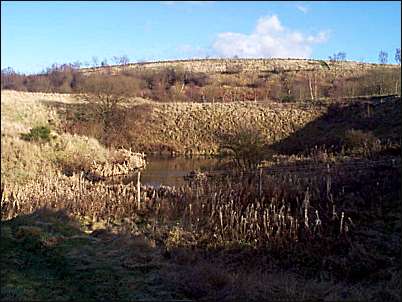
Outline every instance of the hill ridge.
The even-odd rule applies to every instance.
[[[130,63],[125,65],[113,65],[83,68],[79,70],[84,73],[88,73],[113,70],[117,71],[127,69],[155,69],[181,67],[192,71],[209,73],[226,72],[226,69],[236,67],[240,69],[236,72],[257,72],[270,67],[267,71],[271,71],[276,68],[282,71],[308,71],[324,69],[331,69],[331,67],[339,68],[343,70],[351,70],[361,68],[365,70],[379,67],[392,68],[399,68],[398,64],[386,64],[368,63],[353,61],[338,61],[311,59],[272,58],[255,58],[223,59],[210,58],[206,59],[191,59],[169,60]]]

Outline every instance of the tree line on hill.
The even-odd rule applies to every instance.
[[[115,57],[114,61],[122,66],[119,72],[115,75],[110,68],[104,73],[82,74],[79,62],[59,65],[54,64],[41,73],[28,75],[19,73],[10,68],[2,69],[1,74],[1,89],[35,92],[70,93],[91,93],[98,92],[120,94],[126,97],[133,97],[138,96],[162,102],[180,101],[185,102],[219,102],[242,101],[258,101],[269,100],[289,102],[313,100],[324,98],[338,99],[344,97],[352,97],[366,95],[400,94],[401,79],[400,68],[389,68],[379,65],[375,68],[357,73],[353,75],[344,73],[341,68],[333,67],[331,71],[325,61],[321,61],[324,70],[318,71],[307,71],[291,72],[278,68],[271,72],[265,72],[251,76],[244,81],[237,76],[242,70],[230,65],[227,71],[222,73],[222,77],[217,81],[206,73],[189,71],[178,68],[167,68],[156,70],[135,70],[125,67],[128,63],[128,56]],[[346,53],[340,52],[330,57],[330,61],[345,61]],[[378,58],[382,64],[387,62],[388,54],[381,51]],[[395,54],[395,58],[400,64],[400,48]]]

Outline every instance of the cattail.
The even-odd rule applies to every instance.
[[[351,218],[349,216],[348,219],[351,226],[355,227],[355,226]]]
[[[316,215],[315,228],[316,229],[321,227],[321,221],[319,217],[318,210],[315,211]]]
[[[343,227],[344,212],[343,211],[341,215],[340,228],[340,233],[342,233]]]
[[[307,228],[309,228],[308,219],[308,209],[307,206],[304,210],[304,223]]]
[[[192,227],[192,205],[190,202],[189,207],[189,214],[190,228]]]
[[[223,235],[224,230],[223,227],[223,218],[222,209],[220,206],[219,211],[220,222],[222,233],[222,237]]]
[[[338,218],[338,216],[335,209],[335,205],[333,205],[332,212],[332,220],[336,220],[334,219]]]

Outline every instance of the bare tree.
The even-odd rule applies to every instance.
[[[93,56],[92,59],[92,65],[93,67],[97,67],[99,65],[99,61],[97,57],[95,56]]]
[[[332,62],[345,61],[346,59],[346,53],[344,52],[337,52],[339,53],[335,53],[332,57],[330,56],[329,55],[329,60]]]
[[[346,59],[346,53],[344,52],[340,52],[339,51],[338,56],[339,61],[345,61]]]
[[[381,50],[379,53],[379,62],[382,64],[387,64],[388,60],[388,53]]]
[[[396,63],[401,64],[400,50],[402,49],[398,48],[397,47],[395,54],[395,61]]]
[[[22,90],[23,90],[23,76],[17,73],[10,67],[6,68],[1,70],[1,89]]]
[[[112,62],[116,65],[118,65],[120,61],[120,57],[116,56],[113,56],[111,60],[112,60]]]
[[[112,57],[112,61],[113,61],[115,65],[127,65],[129,62],[129,57],[126,55],[122,55],[124,56],[114,56]]]
[[[315,74],[314,72],[313,75],[309,74],[308,75],[308,80],[310,95],[312,101],[314,101],[315,97],[314,96],[314,92],[312,84],[312,80],[316,81]],[[314,79],[311,78],[313,77]]]
[[[126,55],[124,55],[120,57],[119,63],[122,65],[127,65],[129,62],[129,57]]]
[[[94,115],[103,125],[104,133],[112,129],[114,121],[121,119],[120,115],[119,104],[129,97],[130,97],[136,83],[127,77],[118,78],[112,75],[103,75],[101,76],[97,75],[86,78],[82,89],[82,93],[79,97],[92,105]]]

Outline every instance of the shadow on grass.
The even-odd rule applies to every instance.
[[[394,143],[400,143],[400,134],[402,130],[401,123],[401,101],[400,97],[389,97],[379,101],[374,99],[365,102],[357,101],[347,105],[340,105],[334,104],[329,107],[327,113],[311,122],[307,124],[301,129],[295,132],[286,138],[272,145],[272,147],[275,151],[287,154],[302,152],[315,147],[326,147],[336,151],[340,151],[346,131],[351,129],[360,130],[367,132],[371,131],[375,136],[384,141],[389,140]],[[397,150],[398,156],[401,150]]]
[[[69,217],[65,212],[41,209],[29,215],[21,215],[11,220],[1,223],[1,250],[2,260],[1,273],[2,277],[1,288],[1,301],[31,301],[35,300],[68,301],[167,300],[178,298],[173,291],[166,288],[160,281],[158,271],[162,265],[155,247],[144,237],[135,237],[123,234],[116,235],[105,230],[98,230],[89,235],[82,230],[79,222]]]

